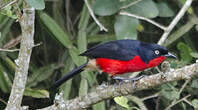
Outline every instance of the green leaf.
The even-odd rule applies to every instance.
[[[37,10],[43,10],[45,8],[45,4],[44,0],[25,0],[29,6],[30,5],[32,7],[33,7]]]
[[[5,80],[9,78],[7,77],[6,79],[5,75],[6,74],[8,74],[4,72],[3,74],[3,69],[1,63],[0,65],[0,89],[1,89],[3,93],[9,93],[10,92],[11,84],[9,84],[7,80]]]
[[[198,31],[198,25],[195,26],[196,31]]]
[[[86,79],[82,78],[80,82],[79,95],[82,96],[87,94],[88,90],[88,81]],[[84,71],[81,73],[81,75],[82,77],[82,74],[86,74],[88,72]]]
[[[97,80],[95,76],[94,72],[88,70],[87,72],[85,69],[86,73],[84,75],[82,72],[82,77],[87,78],[89,85],[92,86],[96,81],[97,83]]]
[[[128,108],[129,108],[128,101],[128,99],[126,97],[122,96],[118,97],[115,97],[114,100],[116,103],[123,107]]]
[[[195,58],[198,58],[198,53],[194,52],[193,52],[189,54],[191,55],[191,56]]]
[[[89,21],[90,15],[86,5],[84,5],[82,10],[81,13],[80,22],[79,20],[78,29],[81,30],[87,30],[87,26],[89,23]]]
[[[173,61],[170,63],[170,67],[173,68],[177,68],[178,65],[177,62]]]
[[[198,89],[198,79],[196,79],[192,81],[192,83],[191,87],[194,88]]]
[[[159,16],[162,17],[170,17],[174,16],[174,11],[170,8],[166,2],[159,2],[161,3],[157,3],[157,5],[159,12]]]
[[[198,99],[194,99],[193,101],[192,99],[192,104],[195,109],[198,109]]]
[[[79,52],[81,53],[85,51],[86,51],[87,47],[87,36],[86,36],[87,34],[85,30],[86,30],[88,23],[90,17],[88,9],[87,10],[86,5],[84,5],[80,19],[79,25],[78,28],[79,28],[77,40],[78,48]],[[79,95],[86,95],[88,91],[88,83],[87,78],[90,79],[89,76],[89,74],[85,71],[84,70],[81,74],[81,78],[79,91]],[[80,62],[77,63],[78,66],[79,64],[79,66],[86,62],[86,58],[84,57],[78,57],[78,58]],[[88,77],[84,78],[84,74],[88,74]]]
[[[30,96],[36,98],[49,98],[49,92],[46,90],[35,90],[28,88],[29,89],[25,89],[24,94],[26,96]]]
[[[35,71],[34,72],[28,79],[27,83],[27,87],[35,86],[36,84],[49,78],[53,73],[54,69],[55,69],[58,67],[54,65],[56,64],[50,64],[48,65],[47,65],[38,69]]]
[[[93,10],[96,15],[105,16],[114,14],[118,11],[120,7],[120,3],[119,0],[96,0],[95,4],[93,6]]]
[[[124,9],[130,13],[137,14],[135,15],[143,16],[149,18],[154,18],[158,16],[159,12],[157,7],[155,3],[156,2],[154,2],[151,0],[143,0],[137,3],[138,4],[133,5],[130,7],[126,9]]]
[[[105,42],[109,41],[116,40],[115,37],[115,35],[105,34],[100,35],[102,34],[96,34],[92,36],[88,36],[88,40],[87,38],[88,42],[88,43],[92,43]]]
[[[189,46],[182,42],[180,42],[177,44],[177,48],[180,52],[181,60],[182,61],[187,64],[191,62],[192,60],[192,56],[189,54],[192,53],[192,50]]]
[[[187,11],[190,15],[191,14],[193,13],[193,9],[192,6],[190,6]],[[187,0],[179,0],[177,1],[180,2],[179,4],[181,8],[181,5],[184,5],[186,1]]]
[[[106,110],[105,107],[105,101],[101,101],[103,102],[100,102],[96,104],[93,105],[93,110]]]
[[[11,18],[16,19],[17,19],[17,15],[15,14],[13,14],[12,9],[12,7],[11,6],[7,6],[7,7],[0,11],[0,14],[5,15]]]
[[[49,16],[45,13],[43,12],[39,12],[39,17],[41,22],[52,36],[56,38],[61,44],[70,49],[73,47],[72,43],[69,39],[69,35],[61,29],[61,27]]]
[[[178,92],[175,90],[170,91],[162,90],[161,92],[162,96],[163,96],[169,100],[179,99],[179,92]]]
[[[2,26],[1,31],[0,29],[1,33],[0,44],[2,47],[3,41],[5,41],[8,36],[7,34],[10,32],[11,28],[10,28],[14,22],[14,19],[11,19],[7,18],[9,19],[4,21],[6,22],[2,21],[3,22],[6,24],[2,25],[0,24],[0,28]]]
[[[12,86],[13,75],[13,71],[10,71],[10,67],[8,66],[11,66],[6,64],[7,62],[2,61],[8,59],[8,57],[3,55],[0,56],[1,57],[0,60],[0,89],[5,93],[9,93]]]
[[[182,110],[188,110],[186,106],[185,102],[181,102],[181,104]]]
[[[66,81],[62,86],[61,85],[59,90],[62,91],[64,91],[64,97],[63,95],[64,99],[64,100],[68,100],[69,99],[72,87],[72,80],[70,80]],[[72,61],[71,57],[68,57],[66,61],[65,60],[65,65],[63,71],[60,73],[62,73],[62,77],[68,73],[69,72],[73,70],[75,66],[73,61]],[[67,52],[64,53],[67,54]]]
[[[69,52],[72,59],[75,64],[79,64],[76,66],[80,66],[81,62],[80,57],[79,59],[79,54],[80,54],[78,49],[74,48],[72,49],[70,49]]]
[[[116,34],[116,38],[119,39],[137,39],[137,33],[136,28],[138,27],[139,23],[140,22],[136,19],[131,17],[125,16],[118,16],[116,23],[114,25],[114,29]]]

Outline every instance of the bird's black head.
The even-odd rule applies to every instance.
[[[141,59],[142,59],[148,64],[150,60],[154,59],[161,56],[172,58],[176,58],[177,57],[169,52],[168,51],[166,47],[161,46],[157,44],[153,44],[141,42],[139,50],[140,55]]]

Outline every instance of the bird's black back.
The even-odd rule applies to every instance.
[[[140,57],[144,62],[148,64],[149,61],[155,58],[165,54],[169,52],[168,51],[165,47],[155,44],[142,42],[137,40],[131,40],[127,39],[125,40],[120,40],[112,41],[105,43],[97,45],[91,48],[84,52],[85,53],[79,54],[82,56],[86,56],[92,58],[106,58],[118,60],[127,61],[132,59],[136,56],[140,56]],[[155,49],[160,51],[160,54],[158,55],[154,54]]]
[[[137,49],[140,43],[140,41],[134,40],[115,40],[117,41],[112,41],[105,43],[97,45],[91,48],[84,52],[85,53],[79,54],[82,56],[86,56],[92,58],[107,58],[111,59],[127,61],[131,59],[138,54],[138,53]]]

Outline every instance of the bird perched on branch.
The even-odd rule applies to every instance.
[[[88,68],[95,69],[99,69],[103,72],[108,74],[112,77],[116,79],[120,79],[115,77],[117,75],[124,74],[130,72],[135,72],[150,68],[155,67],[161,64],[165,59],[169,57],[172,58],[176,58],[176,56],[170,53],[165,47],[155,44],[147,43],[136,40],[131,40],[128,39],[124,40],[120,40],[112,41],[97,45],[89,49],[80,55],[83,56],[90,58],[90,60],[84,64],[80,66],[68,73],[59,80],[55,82],[52,86],[52,88],[54,88],[58,87],[63,83],[74,76],[74,75],[78,74],[84,70],[85,69],[90,69]],[[125,78],[119,78],[122,79],[127,79]]]

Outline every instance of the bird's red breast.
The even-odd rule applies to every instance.
[[[112,76],[120,74],[122,74],[130,72],[134,72],[141,71],[145,69],[154,67],[158,65],[164,61],[165,59],[165,57],[163,56],[158,57],[154,59],[150,60],[148,64],[147,64],[138,56],[136,56],[132,59],[127,61],[123,61],[111,59],[105,58],[96,58],[96,62],[97,64],[103,72],[110,74]]]

